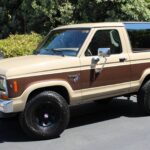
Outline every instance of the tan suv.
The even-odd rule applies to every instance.
[[[34,55],[6,59],[0,60],[0,111],[4,113],[20,113],[20,123],[25,132],[32,137],[39,139],[43,139],[52,138],[60,135],[67,126],[69,121],[69,105],[80,102],[85,102],[104,99],[127,94],[129,95],[136,94],[138,95],[138,101],[142,109],[143,109],[148,113],[150,113],[150,36],[150,23],[94,23],[90,24],[82,24],[59,27],[51,31],[40,46],[34,53]]]

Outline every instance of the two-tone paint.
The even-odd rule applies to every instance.
[[[13,104],[14,112],[22,111],[25,107],[28,97],[34,90],[47,87],[60,86],[65,87],[69,94],[70,105],[77,102],[89,101],[126,94],[130,93],[137,92],[146,76],[150,75],[150,52],[144,53],[133,53],[131,48],[127,33],[123,23],[97,23],[95,24],[87,24],[73,25],[65,26],[54,29],[55,30],[59,29],[80,28],[90,28],[90,32],[87,37],[78,54],[77,57],[48,56],[41,55],[27,56],[5,59],[0,61],[0,74],[6,76],[9,98],[13,99]],[[95,69],[101,68],[103,63],[104,63],[104,59],[101,57],[99,63],[93,69],[92,63],[92,59],[94,56],[87,57],[84,55],[86,50],[96,31],[101,30],[107,30],[112,29],[118,30],[120,37],[122,45],[122,54],[116,54],[108,56],[104,69],[100,72],[96,74]],[[13,91],[13,84],[16,80],[18,87],[18,91],[16,92]],[[123,58],[126,61],[119,61]]]

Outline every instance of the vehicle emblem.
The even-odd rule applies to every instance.
[[[76,83],[80,78],[80,74],[75,74],[73,75],[69,75],[69,78],[75,82]]]

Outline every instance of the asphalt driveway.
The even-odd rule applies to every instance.
[[[150,117],[143,114],[138,110],[135,97],[132,97],[132,101],[124,100],[121,98],[113,100],[109,105],[105,106],[94,102],[77,106],[71,106],[71,120],[69,126],[63,133],[59,138],[43,141],[34,141],[26,136],[22,131],[18,123],[17,118],[0,119],[0,150],[10,150],[8,149],[15,150],[48,150],[150,150]]]

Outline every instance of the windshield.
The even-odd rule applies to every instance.
[[[54,55],[71,56],[75,56],[77,55],[79,50],[83,44],[89,32],[89,29],[67,29],[65,30],[55,30],[51,32],[47,38],[43,43],[40,48],[36,51],[36,54],[47,55]]]

